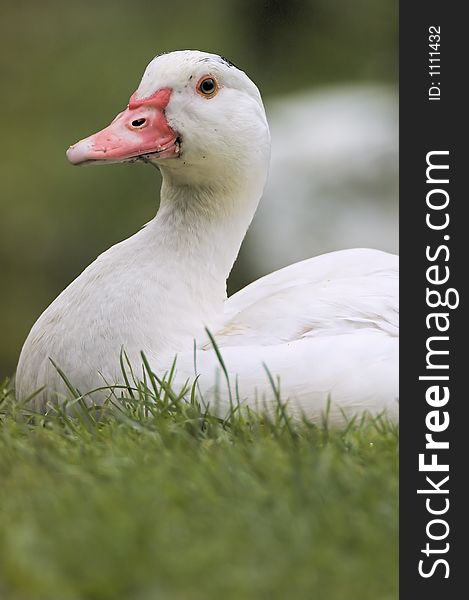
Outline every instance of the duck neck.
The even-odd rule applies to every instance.
[[[242,242],[257,207],[265,183],[266,173],[258,174],[250,178],[239,178],[237,182],[231,180],[213,179],[207,184],[190,184],[175,177],[170,173],[163,171],[160,208],[156,217],[149,226],[158,245],[158,261],[178,279],[178,290],[185,288],[190,302],[190,311],[213,316],[222,312],[226,294],[226,281],[238,254]]]

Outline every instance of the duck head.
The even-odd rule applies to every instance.
[[[109,126],[71,146],[66,153],[71,164],[101,164],[141,160],[154,163],[163,171],[169,171],[175,177],[207,177],[207,172],[225,172],[227,163],[236,171],[245,163],[268,163],[270,148],[270,137],[262,100],[258,89],[245,73],[220,56],[203,52],[186,50],[159,55],[148,64],[137,90],[132,94],[126,109],[115,117]]]

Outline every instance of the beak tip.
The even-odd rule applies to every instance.
[[[78,165],[89,160],[89,154],[91,149],[91,145],[89,140],[85,139],[78,142],[72,145],[68,148],[66,152],[66,156],[69,162],[73,165]]]

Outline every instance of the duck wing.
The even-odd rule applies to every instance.
[[[330,401],[329,419],[335,423],[358,413],[368,412],[375,415],[384,412],[397,419],[398,379],[398,260],[396,256],[374,250],[358,249],[331,253],[300,262],[275,272],[251,284],[226,300],[224,325],[212,333],[228,374],[230,385],[226,383],[210,341],[205,342],[196,352],[196,370],[205,400],[225,405],[234,394],[242,404],[275,403],[271,380],[278,381],[282,400],[287,401],[292,412],[300,412],[311,420],[320,420]],[[181,356],[182,362],[187,364],[188,357]]]

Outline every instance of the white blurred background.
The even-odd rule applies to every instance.
[[[398,108],[397,95],[393,88],[381,84],[327,87],[276,98],[266,104],[272,135],[272,159],[269,179],[264,196],[244,243],[238,267],[249,271],[249,275],[253,278],[296,261],[329,251],[355,247],[370,247],[396,253],[398,249]]]

